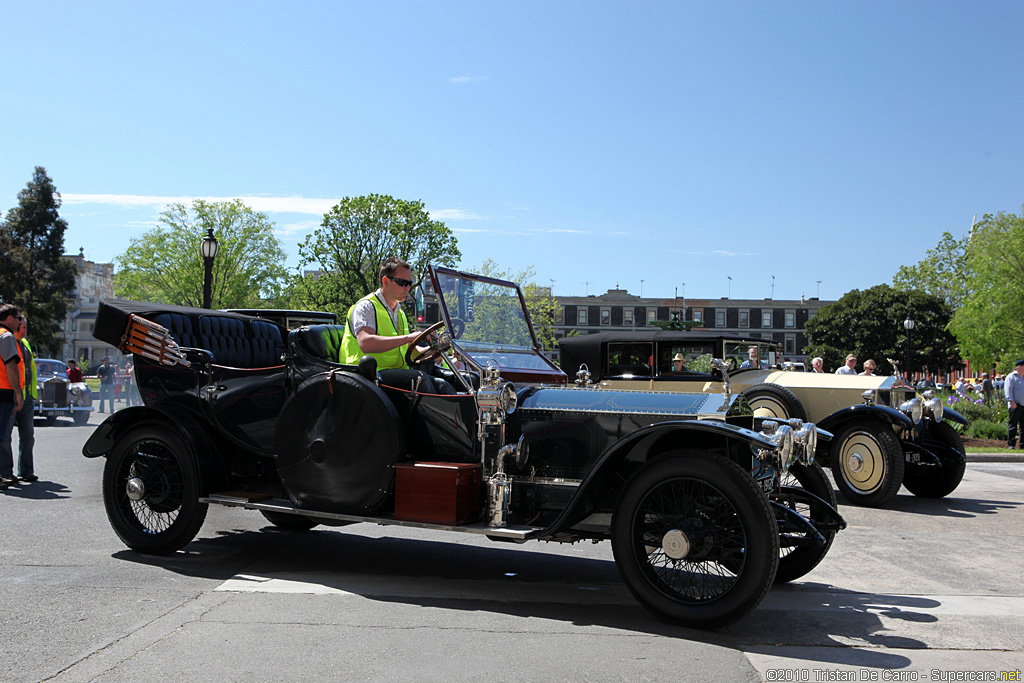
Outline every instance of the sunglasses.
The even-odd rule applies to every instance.
[[[391,277],[389,278],[396,284],[401,287],[412,287],[415,283],[415,281],[401,278]]]

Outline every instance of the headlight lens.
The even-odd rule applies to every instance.
[[[70,389],[70,393],[77,396],[82,394],[82,390],[80,386],[72,386]]]
[[[919,424],[923,418],[923,411],[924,409],[922,403],[919,399],[916,398],[900,403],[900,411],[909,416],[915,424]]]
[[[931,398],[925,401],[924,406],[925,410],[925,414],[929,416],[934,422],[941,422],[944,414],[944,406],[942,401],[937,398]]]
[[[762,423],[762,434],[778,448],[778,465],[783,473],[787,472],[792,462],[794,447],[794,442],[793,429],[788,425],[782,425],[772,420],[767,420]]]

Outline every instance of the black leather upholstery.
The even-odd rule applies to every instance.
[[[343,325],[313,325],[304,327],[291,331],[294,338],[294,343],[307,353],[319,359],[335,363],[339,362],[342,340],[345,329]]]
[[[152,321],[168,329],[172,337],[181,347],[200,348],[210,351],[216,364],[235,368],[258,368],[282,365],[281,359],[285,346],[281,327],[269,321],[211,314],[191,315],[174,312],[163,312],[151,316]]]

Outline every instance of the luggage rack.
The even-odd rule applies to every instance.
[[[387,525],[392,525],[484,535],[492,539],[516,542],[523,542],[529,539],[533,533],[540,531],[541,527],[511,525],[504,527],[492,527],[479,523],[460,525],[449,525],[415,521],[397,518],[390,514],[374,516],[363,516],[303,509],[299,508],[289,500],[276,498],[262,494],[232,491],[232,492],[215,493],[199,498],[199,502],[203,503],[288,514],[301,515],[310,518]]]

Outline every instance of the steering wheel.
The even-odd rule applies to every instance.
[[[431,362],[444,352],[452,348],[452,339],[450,334],[445,330],[439,332],[444,326],[443,320],[433,324],[421,332],[417,336],[408,346],[405,358],[408,365]],[[418,351],[418,346],[428,346],[427,350],[422,352]],[[437,333],[434,339],[428,341],[428,337]]]

